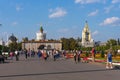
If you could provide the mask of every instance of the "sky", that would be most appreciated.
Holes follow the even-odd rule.
[[[3,24],[1,25],[0,26],[0,38],[4,40],[7,40],[7,37],[13,34],[20,40],[22,40],[22,38],[27,37],[30,39],[35,39],[36,37],[36,32],[38,32],[42,24],[44,31],[47,35],[47,39],[59,39],[63,37],[68,38],[72,37],[75,38],[82,37],[82,31],[85,25],[86,20],[87,21],[89,26],[90,32],[91,30],[92,38],[96,41],[102,41],[104,42],[110,39],[116,39],[120,38],[120,0],[0,0],[0,24]]]

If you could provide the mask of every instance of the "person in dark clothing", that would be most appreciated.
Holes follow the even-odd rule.
[[[78,62],[80,62],[81,58],[80,56],[82,52],[81,50],[77,52],[78,56]]]
[[[27,54],[27,50],[25,48],[24,52],[26,60],[28,56]]]
[[[77,63],[77,61],[78,55],[76,51],[73,52],[74,58],[75,63]]]
[[[39,49],[37,53],[37,54],[39,58],[42,56],[42,53]]]

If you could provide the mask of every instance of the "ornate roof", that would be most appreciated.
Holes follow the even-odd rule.
[[[14,35],[13,33],[9,38],[9,40],[13,41],[11,42],[16,42],[17,40],[17,39]]]
[[[83,30],[86,32],[89,32],[89,28],[88,23],[86,20],[85,26]]]
[[[90,28],[88,26],[88,22],[86,20],[85,27],[86,28]]]

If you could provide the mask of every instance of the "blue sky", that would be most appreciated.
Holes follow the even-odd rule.
[[[30,39],[35,39],[36,36],[36,32],[38,32],[40,28],[40,25],[42,25],[44,29],[44,33],[45,31],[47,34],[47,39],[59,39],[62,37],[70,38],[71,37],[78,38],[76,37],[81,37],[82,31],[82,30],[84,27],[86,19],[88,22],[88,24],[92,34],[92,38],[96,41],[107,41],[107,40],[112,38],[115,39],[120,38],[120,0],[0,0],[0,24],[2,24],[2,26],[0,28],[0,38],[3,38],[5,41],[7,37],[8,36],[12,34],[12,33],[21,40],[23,37],[27,37]]]

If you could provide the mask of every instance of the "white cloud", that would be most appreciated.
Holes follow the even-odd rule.
[[[12,23],[12,26],[15,26],[19,23],[15,21],[15,22]]]
[[[103,9],[105,9],[105,13],[108,13],[112,10],[114,6],[112,5],[110,6]]]
[[[75,0],[75,3],[85,4],[94,3],[100,2],[100,0]]]
[[[16,5],[16,11],[18,11],[18,12],[22,10],[23,9],[20,5]]]
[[[94,16],[98,14],[98,10],[96,10],[88,14],[88,16]]]
[[[100,33],[96,30],[97,31],[95,31],[91,34],[94,36]]]
[[[50,13],[49,18],[56,18],[65,16],[67,14],[66,10],[63,9],[58,7],[59,8],[53,9],[55,10],[51,9],[48,11],[52,13],[51,14]]]
[[[118,17],[111,17],[106,19],[99,25],[104,26],[108,25],[113,26],[120,26],[120,18]]]
[[[112,2],[113,4],[118,3],[120,2],[120,0],[112,0]]]

